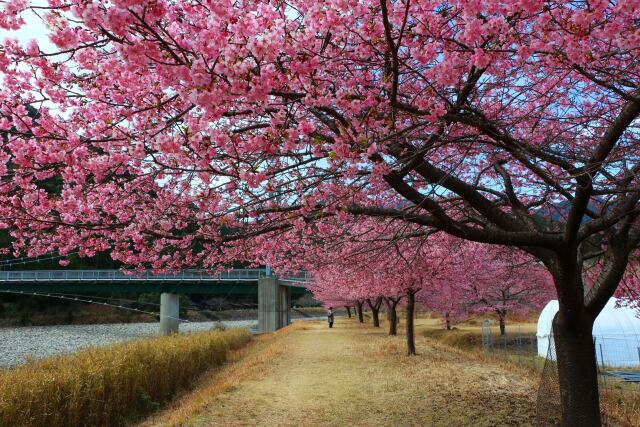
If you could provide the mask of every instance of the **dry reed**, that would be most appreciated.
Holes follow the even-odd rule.
[[[0,426],[115,426],[124,425],[154,411],[179,391],[188,388],[193,381],[206,370],[224,364],[229,352],[239,349],[252,338],[246,329],[233,329],[225,331],[218,331],[153,338],[117,344],[111,346],[86,349],[74,354],[33,361],[13,369],[0,371]]]

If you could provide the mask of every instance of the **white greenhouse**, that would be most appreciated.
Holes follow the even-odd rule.
[[[629,367],[640,366],[640,318],[638,318],[636,309],[627,307],[616,308],[616,299],[611,298],[594,322],[593,332],[596,354],[599,366],[603,364],[609,367]],[[549,346],[553,339],[552,326],[553,319],[558,310],[558,300],[552,300],[545,306],[540,315],[537,326],[538,356],[555,359],[555,351],[549,352]]]

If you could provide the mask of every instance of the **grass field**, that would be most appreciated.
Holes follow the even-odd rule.
[[[116,426],[127,425],[136,420],[155,411],[179,392],[192,386],[203,373],[224,363],[230,352],[236,351],[251,340],[249,330],[241,329],[228,330],[176,335],[141,340],[82,350],[74,354],[33,361],[13,369],[0,370],[0,426],[51,427],[93,426]]]
[[[407,358],[403,336],[387,337],[385,328],[374,329],[369,325],[359,325],[357,321],[339,318],[331,331],[323,322],[300,323],[273,335],[260,336],[234,356],[235,362],[208,377],[199,389],[183,397],[168,410],[145,422],[143,426],[317,426],[321,425],[378,426],[392,425],[439,426],[484,426],[507,425],[527,426],[534,424],[535,394],[535,380],[516,369],[508,369],[498,363],[492,363],[461,350],[449,347],[423,337],[417,339],[418,356]]]

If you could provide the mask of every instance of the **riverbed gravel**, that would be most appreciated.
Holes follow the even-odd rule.
[[[71,353],[85,347],[107,345],[112,343],[132,340],[159,335],[159,323],[128,323],[123,324],[67,325],[49,326],[0,328],[0,367],[11,367],[22,363],[29,358],[42,358],[58,354]],[[210,330],[221,325],[227,328],[241,327],[250,328],[255,327],[257,320],[239,320],[235,321],[213,322],[197,322],[181,323],[180,332],[194,332]]]
[[[123,323],[118,324],[67,325],[25,327],[12,327],[0,328],[0,368],[6,368],[16,366],[23,363],[30,358],[38,359],[59,354],[71,353],[85,347],[102,346],[117,342],[127,341],[159,335],[159,323]],[[227,328],[249,328],[255,333],[257,326],[257,319],[240,320],[197,322],[190,322],[180,323],[180,333],[205,331],[223,326]],[[311,317],[303,319],[293,319],[291,321],[324,319],[321,317]]]

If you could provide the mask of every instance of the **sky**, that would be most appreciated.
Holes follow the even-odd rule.
[[[11,31],[0,29],[0,40],[3,40],[7,38],[17,38],[24,44],[25,44],[32,39],[36,39],[38,42],[42,51],[47,52],[55,51],[55,46],[48,40],[46,27],[40,18],[33,12],[31,10],[23,12],[23,17],[26,22],[26,24],[17,31]]]

